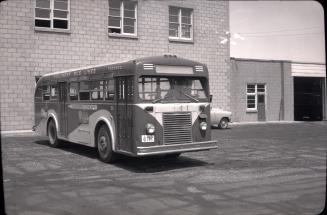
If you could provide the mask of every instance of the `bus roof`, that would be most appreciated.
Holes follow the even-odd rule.
[[[112,65],[125,63],[128,61],[124,61],[120,62],[104,63],[103,64],[91,65],[83,67],[74,68],[66,70],[64,70],[56,72],[48,73],[42,76],[43,77],[44,77],[60,74],[72,72],[76,71],[89,69],[94,68],[102,67]]]
[[[203,65],[205,64],[196,61],[190,60],[184,58],[180,58],[175,55],[165,55],[161,56],[155,56],[151,57],[139,58],[135,60],[136,63],[140,63],[142,64],[147,63],[157,65],[174,65],[189,66],[193,66],[198,65],[198,66]]]
[[[102,71],[106,70],[105,67],[109,67],[114,68],[117,66],[121,68],[123,67],[128,68],[126,67],[131,67],[134,65],[144,64],[161,65],[184,66],[194,67],[195,66],[204,66],[204,64],[199,62],[177,57],[176,55],[165,55],[161,56],[155,56],[149,57],[139,58],[132,60],[119,62],[105,63],[96,65],[92,65],[83,67],[70,69],[56,72],[49,73],[42,76],[39,80],[42,81],[51,79],[52,76],[71,76],[71,75],[75,76],[74,72],[85,71],[89,71],[91,72],[86,74],[96,74]],[[118,72],[118,70],[115,71]]]

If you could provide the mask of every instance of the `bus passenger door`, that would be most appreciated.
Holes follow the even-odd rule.
[[[67,82],[60,82],[58,83],[59,93],[59,111],[58,109],[59,123],[60,129],[59,134],[60,136],[67,137],[67,111],[66,107],[67,97]]]
[[[116,80],[116,84],[117,106],[116,110],[117,133],[118,141],[117,143],[118,149],[125,151],[131,152],[133,150],[133,146],[132,133],[133,125],[132,121],[133,113],[132,109],[133,107],[132,103],[133,99],[133,77],[129,76],[130,77],[118,77]]]

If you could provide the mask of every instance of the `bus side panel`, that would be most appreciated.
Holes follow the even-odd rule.
[[[46,131],[47,121],[47,113],[44,107],[44,103],[42,102],[35,102],[34,111],[35,112],[34,119],[35,120],[34,124],[34,128],[33,128],[36,132],[37,133],[42,136],[46,136],[47,135]]]
[[[111,136],[112,142],[113,150],[116,151],[117,139],[115,133],[116,135],[116,128],[114,118],[114,104],[100,104],[102,105],[98,105],[98,110],[93,113],[89,116],[89,125],[91,142],[91,146],[96,146],[95,139],[97,122],[98,123],[101,121],[106,123]]]
[[[67,137],[70,141],[82,144],[89,145],[91,142],[89,124],[89,115],[91,115],[94,111],[89,109],[93,107],[91,106],[93,105],[87,103],[68,103],[67,106]]]
[[[134,131],[134,135],[135,147],[147,147],[152,146],[163,145],[163,129],[162,127],[155,117],[154,117],[147,111],[136,105],[135,106],[135,115],[134,120],[135,124]],[[155,127],[155,139],[153,143],[149,142],[142,142],[142,135],[147,135],[146,130],[146,124],[148,123],[152,123]]]
[[[110,124],[108,130],[114,134],[111,135],[115,134],[115,126],[113,114],[112,115],[114,105],[105,103],[71,103],[67,105],[68,117],[68,140],[77,143],[94,147],[95,145],[94,138],[95,140],[95,133],[96,123],[101,120]],[[112,136],[113,144],[116,142],[116,137]],[[113,145],[114,150],[115,149],[115,145]]]
[[[47,135],[47,126],[48,120],[50,117],[54,118],[57,128],[60,129],[59,125],[58,110],[58,103],[53,101],[49,101],[51,102],[45,102],[35,103],[35,128],[36,132],[40,135],[45,136]]]

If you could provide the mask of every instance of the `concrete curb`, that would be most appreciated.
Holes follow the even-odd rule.
[[[260,125],[277,124],[299,124],[318,123],[318,124],[326,122],[327,121],[269,121],[261,122],[255,121],[257,122],[233,122],[229,124],[231,127],[236,126],[234,127],[238,126],[255,125]]]
[[[12,131],[1,131],[1,136],[6,136],[4,137],[11,136],[33,136],[37,135],[34,131],[30,130],[16,130]]]

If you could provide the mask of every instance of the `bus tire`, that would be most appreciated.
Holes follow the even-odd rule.
[[[98,154],[99,154],[99,159],[104,162],[107,163],[113,163],[116,159],[116,154],[113,152],[112,147],[112,142],[110,136],[110,134],[106,125],[102,125],[99,129],[97,133],[97,137],[96,141]]]
[[[60,146],[61,145],[57,135],[57,131],[55,123],[53,119],[50,119],[50,120],[47,127],[47,132],[49,139],[49,146],[56,148]]]

